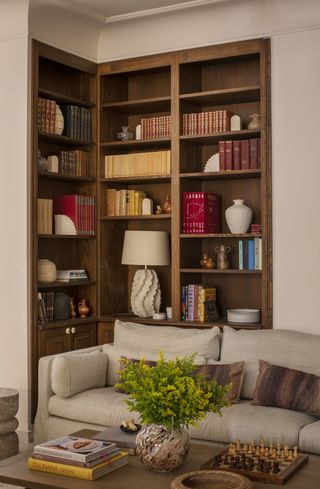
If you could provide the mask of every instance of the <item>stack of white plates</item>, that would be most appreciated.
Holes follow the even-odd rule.
[[[256,309],[229,309],[231,310],[227,310],[227,321],[231,323],[258,323],[260,320],[260,310]]]

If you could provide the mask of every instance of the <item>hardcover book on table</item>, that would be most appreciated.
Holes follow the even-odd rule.
[[[76,437],[68,435],[34,446],[34,453],[39,454],[46,454],[54,457],[63,458],[71,460],[75,460],[84,462],[88,462],[102,455],[106,455],[111,452],[116,448],[115,443]]]

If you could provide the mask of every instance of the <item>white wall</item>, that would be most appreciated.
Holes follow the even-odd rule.
[[[18,415],[20,423],[20,430],[28,430],[28,332],[27,277],[28,260],[27,255],[27,110],[28,90],[28,3],[23,0],[8,0],[0,2],[0,63],[1,67],[0,86],[0,105],[1,109],[0,126],[0,160],[1,164],[0,195],[0,215],[1,229],[0,252],[0,303],[1,317],[0,350],[0,386],[16,388],[20,393],[20,406]]]

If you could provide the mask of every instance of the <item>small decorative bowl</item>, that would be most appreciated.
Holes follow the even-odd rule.
[[[133,434],[137,434],[141,429],[141,425],[139,424],[134,425],[136,426],[137,430],[135,431],[129,428],[125,428],[124,426],[120,425],[121,432],[122,431],[126,433]]]
[[[252,485],[249,479],[241,475],[227,471],[211,470],[205,470],[201,471],[196,471],[183,474],[172,481],[171,485],[171,489],[251,489]]]
[[[260,320],[260,310],[256,309],[229,309],[231,310],[227,310],[227,321],[231,323],[258,323]]]

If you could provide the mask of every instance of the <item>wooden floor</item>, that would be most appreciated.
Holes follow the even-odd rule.
[[[182,473],[197,470],[206,461],[221,450],[221,445],[217,446],[193,443],[189,456],[182,468],[170,473],[163,474],[151,472],[142,465],[135,456],[130,456],[128,465],[93,482],[51,474],[47,474],[29,470],[27,466],[27,457],[32,453],[32,449],[9,459],[0,462],[0,482],[33,489],[50,489],[54,488],[61,489],[163,489],[170,489],[171,481]],[[289,481],[285,485],[285,489],[320,489],[320,456],[310,455],[308,464]],[[282,487],[278,485],[252,482],[253,489],[273,489]]]

